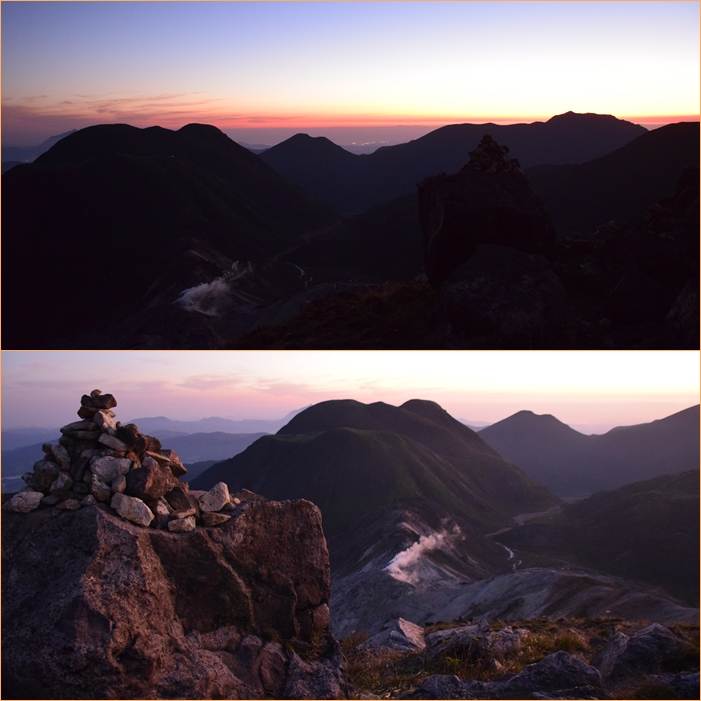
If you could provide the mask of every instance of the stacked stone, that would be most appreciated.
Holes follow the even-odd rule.
[[[473,151],[469,152],[470,159],[463,169],[477,170],[489,173],[514,171],[519,172],[523,172],[517,159],[513,159],[508,156],[509,150],[508,146],[501,146],[489,135],[485,133],[477,148]]]
[[[32,471],[21,476],[27,486],[4,504],[9,510],[27,513],[43,505],[65,510],[77,510],[103,501],[125,519],[145,527],[149,526],[179,532],[193,531],[197,524],[212,526],[225,522],[231,517],[224,512],[234,510],[240,500],[229,495],[227,484],[221,482],[208,492],[190,491],[187,483],[179,480],[187,471],[175,451],[163,449],[158,439],[141,433],[135,424],[123,425],[115,420],[113,409],[118,404],[113,396],[94,389],[89,395],[83,395],[78,415],[82,419],[60,428],[61,436],[57,445],[43,444],[44,457],[35,463]]]

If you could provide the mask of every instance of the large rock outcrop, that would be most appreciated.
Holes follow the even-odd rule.
[[[508,148],[497,144],[489,135],[485,135],[475,151],[470,152],[470,160],[459,173],[428,178],[418,184],[418,208],[423,237],[426,276],[431,284],[438,286],[459,266],[466,262],[480,244],[495,244],[512,247],[527,253],[542,252],[555,239],[555,231],[548,212],[521,169],[517,160],[508,157]]]
[[[43,507],[29,513],[3,512],[2,696],[10,698],[343,698],[346,684],[340,647],[329,631],[330,568],[319,509],[307,500],[276,502],[253,498],[238,504],[224,524],[181,533],[139,526],[114,514],[108,505],[99,503],[74,511]]]

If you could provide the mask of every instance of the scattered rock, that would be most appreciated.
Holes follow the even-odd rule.
[[[149,526],[154,517],[153,513],[143,501],[137,498],[125,495],[117,492],[112,498],[110,505],[121,516],[132,522],[145,527]]]
[[[219,525],[229,520],[231,516],[220,513],[214,512],[203,512],[202,515],[202,521],[204,525],[209,527]]]
[[[183,518],[177,518],[169,521],[167,525],[169,531],[179,533],[189,532],[195,530],[196,525],[194,516],[187,516]]]
[[[385,624],[382,630],[363,643],[360,648],[388,649],[403,652],[422,652],[426,646],[423,627],[402,618],[398,618]]]
[[[643,674],[658,674],[675,670],[670,668],[677,662],[685,643],[668,628],[658,623],[654,623],[629,636],[619,630],[603,649],[592,658],[591,664],[599,670],[606,686],[614,689],[629,685]]]
[[[44,496],[42,492],[32,491],[24,491],[16,494],[9,499],[2,507],[8,510],[19,513],[27,513],[39,507],[40,504]]]
[[[209,512],[214,512],[219,511],[229,502],[230,498],[229,492],[227,484],[223,482],[219,482],[206,493],[199,497],[199,504],[202,511]]]

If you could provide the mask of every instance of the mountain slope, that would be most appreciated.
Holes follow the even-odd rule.
[[[672,595],[682,597],[688,604],[699,606],[699,470],[692,470],[676,475],[666,475],[627,485],[616,490],[598,493],[587,499],[565,507],[562,514],[547,524],[528,524],[497,536],[498,540],[515,549],[520,558],[532,553],[539,557],[553,557],[665,588]]]
[[[544,122],[501,126],[493,124],[462,124],[445,126],[409,143],[380,148],[372,154],[356,156],[345,152],[339,146],[334,150],[310,137],[302,139],[300,134],[266,151],[259,157],[290,180],[319,197],[337,211],[348,213],[360,213],[375,205],[384,203],[413,191],[416,183],[428,176],[443,172],[451,173],[460,169],[469,159],[469,152],[475,148],[484,134],[488,133],[498,142],[509,146],[512,157],[518,158],[522,167],[546,163],[581,163],[602,155],[645,133],[644,128],[608,115],[580,114],[569,112]]]
[[[614,489],[626,484],[666,474],[673,474],[699,467],[699,405],[650,423],[613,429],[605,434],[586,436],[575,431],[551,416],[539,416],[530,412],[520,412],[480,431],[479,435],[499,453],[560,496],[582,496],[604,489]]]
[[[139,129],[126,125],[93,126],[65,137],[33,163],[15,167],[3,176],[3,343],[6,348],[58,347],[55,338],[84,336],[101,323],[112,329],[137,312],[161,306],[150,318],[187,328],[187,311],[178,317],[173,303],[184,290],[218,280],[220,291],[242,275],[248,262],[258,267],[301,241],[302,234],[333,222],[331,211],[288,182],[214,127],[192,124],[175,132],[157,127]],[[249,275],[253,293],[267,286]],[[127,324],[119,333],[128,334],[134,325]],[[252,297],[241,294],[241,306]]]
[[[532,185],[543,200],[559,233],[564,234],[575,232],[586,233],[595,231],[597,227],[612,220],[622,222],[644,213],[647,208],[673,192],[684,166],[699,164],[699,121],[668,125],[642,135],[612,152],[587,162],[564,165],[540,165],[529,168],[526,173]]]
[[[321,402],[298,414],[274,436],[263,437],[234,458],[213,466],[191,483],[194,489],[206,489],[223,480],[232,490],[246,488],[270,498],[306,498],[317,504],[322,511],[326,533],[339,532],[370,512],[386,508],[401,499],[423,496],[478,528],[497,527],[515,514],[542,509],[557,503],[556,499],[537,483],[498,455],[472,431],[454,419],[432,402],[412,401],[398,408],[378,402],[367,406],[352,400]]]

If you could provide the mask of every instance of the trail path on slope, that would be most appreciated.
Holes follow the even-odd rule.
[[[545,511],[520,514],[513,517],[513,520],[516,522],[517,526],[522,526],[527,522],[536,518],[546,516],[559,514],[561,511],[561,505],[556,505]],[[506,532],[515,527],[513,526],[509,526],[498,530],[498,531],[488,534],[484,537],[492,537]]]

